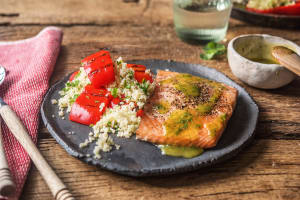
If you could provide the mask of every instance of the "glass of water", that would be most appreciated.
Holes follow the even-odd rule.
[[[232,4],[230,0],[173,0],[174,20],[175,29],[178,36],[183,40],[187,42],[194,43],[206,43],[210,41],[214,41],[217,42],[222,40],[225,38],[228,26],[228,23],[232,7]]]

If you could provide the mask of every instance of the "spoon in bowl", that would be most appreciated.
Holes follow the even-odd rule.
[[[15,113],[10,107],[10,106],[5,103],[1,97],[0,99],[0,114],[7,126],[13,134],[18,141],[23,147],[28,154],[38,170],[44,179],[53,195],[56,200],[74,200],[74,198],[62,181],[59,178],[44,158],[33,142],[26,129],[19,118]],[[0,66],[0,76],[2,71],[6,72],[3,67]],[[3,83],[5,76],[4,72],[4,77],[0,78]]]
[[[3,196],[12,196],[15,192],[16,187],[12,179],[11,175],[6,158],[4,150],[2,138],[1,121],[0,122],[0,195]],[[4,80],[6,75],[5,68],[4,68],[0,66],[0,85],[2,84]]]
[[[300,76],[300,57],[298,54],[291,50],[285,47],[281,46],[276,46],[272,48],[272,56],[282,65],[299,76]]]

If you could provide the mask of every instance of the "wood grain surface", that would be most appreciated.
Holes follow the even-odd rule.
[[[87,200],[100,199],[123,199],[127,200],[136,199],[144,200],[153,199],[165,200],[170,199],[239,199],[246,200],[285,199],[289,200],[300,199],[300,100],[299,77],[289,85],[277,90],[261,90],[247,86],[234,77],[230,70],[225,56],[217,60],[207,61],[201,60],[199,56],[202,51],[202,46],[193,46],[182,42],[176,37],[173,27],[172,0],[142,0],[138,1],[104,0],[66,1],[56,0],[48,1],[26,0],[2,0],[0,8],[0,41],[6,41],[22,39],[33,36],[46,26],[53,25],[63,28],[64,38],[60,54],[51,80],[51,84],[77,68],[82,58],[102,48],[108,49],[115,57],[122,56],[125,60],[134,59],[166,59],[206,65],[215,68],[224,73],[244,87],[252,96],[259,106],[261,111],[254,142],[234,158],[224,163],[208,168],[189,173],[165,177],[142,178],[138,179],[118,175],[85,164],[67,154],[48,133],[44,126],[40,124],[38,146],[42,153],[58,175],[68,187],[77,199]],[[227,36],[227,42],[237,35],[253,33],[262,33],[280,36],[300,44],[300,30],[290,30],[266,28],[255,26],[231,19]],[[21,199],[26,200],[52,199],[51,193],[34,165],[29,174]]]

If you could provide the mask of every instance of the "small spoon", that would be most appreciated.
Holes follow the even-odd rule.
[[[19,118],[15,113],[10,107],[10,106],[5,103],[1,97],[0,100],[0,114],[7,126],[13,134],[18,141],[23,147],[28,154],[43,178],[47,184],[55,199],[56,200],[73,200],[75,199],[64,184],[59,178],[44,158],[33,142],[31,138],[23,124]],[[4,68],[0,66],[0,75],[1,77],[1,70],[5,72]],[[5,76],[0,78],[0,82],[4,80]],[[2,177],[0,172],[0,179]]]
[[[282,65],[299,76],[300,76],[300,57],[298,54],[291,50],[285,47],[281,46],[276,46],[272,48],[272,54],[275,59]]]

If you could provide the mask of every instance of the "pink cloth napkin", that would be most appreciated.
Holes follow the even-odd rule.
[[[6,68],[7,75],[5,81],[0,87],[0,95],[4,100],[16,113],[24,124],[35,143],[37,142],[37,131],[39,123],[39,111],[42,100],[49,86],[49,80],[53,70],[60,49],[62,37],[62,32],[59,28],[53,27],[47,27],[34,37],[28,39],[12,42],[0,42],[0,65]],[[17,191],[15,197],[10,199],[18,199],[20,195],[30,167],[31,161],[29,157],[22,147],[14,137],[5,124],[2,122],[3,140],[8,164],[17,187]]]

